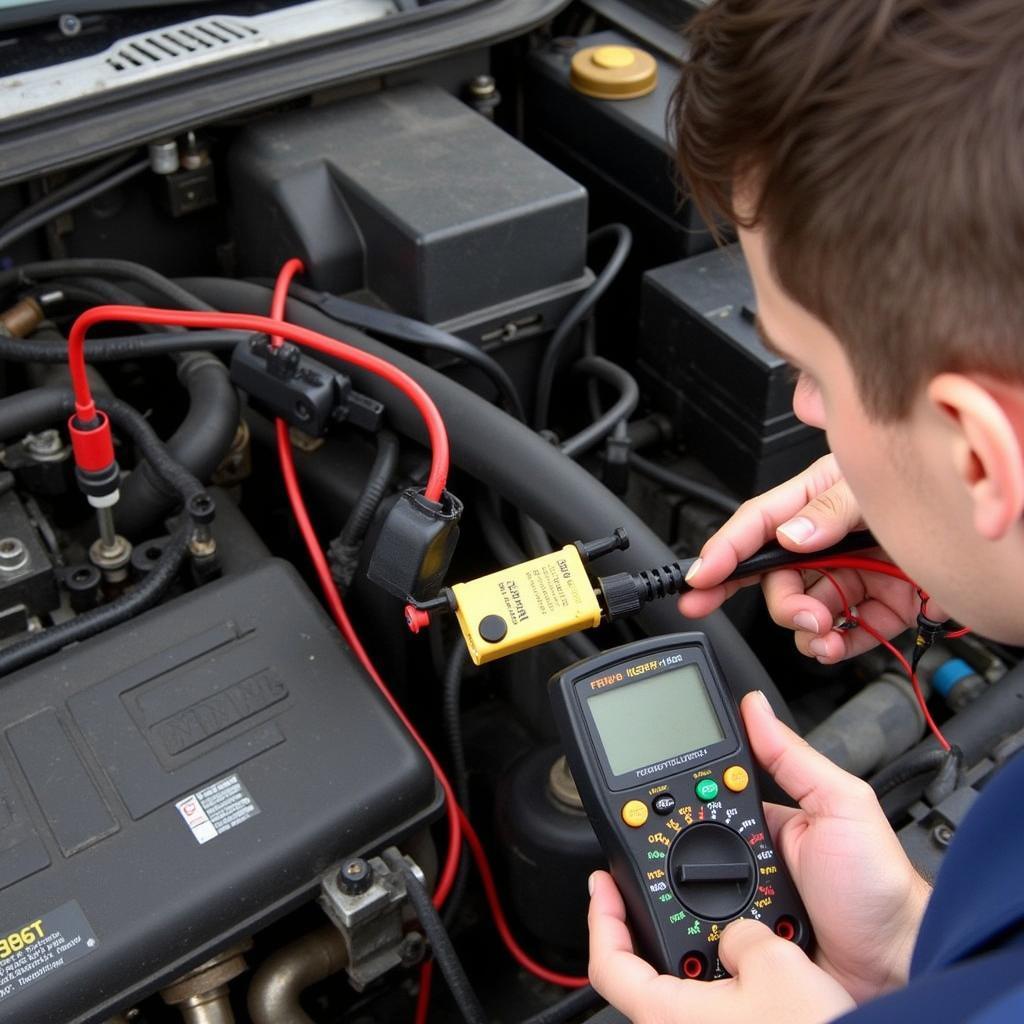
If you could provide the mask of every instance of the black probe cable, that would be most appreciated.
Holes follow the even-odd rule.
[[[638,611],[642,605],[654,600],[682,593],[691,589],[685,578],[686,574],[695,561],[696,557],[633,573],[625,572],[597,578],[604,602],[606,615],[609,620]],[[820,562],[830,558],[878,547],[878,543],[868,529],[849,533],[834,546],[812,552],[794,552],[775,542],[770,542],[749,558],[742,560],[723,582],[728,582],[810,562]]]

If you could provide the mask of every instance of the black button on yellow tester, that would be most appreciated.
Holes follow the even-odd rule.
[[[807,916],[766,826],[751,753],[735,703],[704,633],[693,632],[639,641],[578,662],[551,680],[550,695],[570,770],[625,902],[630,925],[643,956],[661,972],[706,980],[728,976],[718,957],[718,940],[727,923],[740,917],[757,920],[806,949],[812,940]]]

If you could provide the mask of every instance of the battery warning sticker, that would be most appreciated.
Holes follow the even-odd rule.
[[[97,940],[78,903],[71,901],[37,919],[9,929],[7,921],[0,925],[0,1004],[36,982],[55,973],[68,964],[88,954],[97,947]]]
[[[203,844],[240,824],[259,813],[259,809],[244,785],[236,775],[231,775],[212,784],[177,802],[176,806],[198,843]]]

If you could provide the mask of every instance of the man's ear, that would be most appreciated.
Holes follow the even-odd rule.
[[[972,501],[974,525],[979,535],[990,540],[1000,540],[1024,515],[1024,388],[1006,385],[977,376],[954,373],[942,373],[933,378],[927,389],[928,400],[947,420],[953,431],[953,455],[955,467]]]

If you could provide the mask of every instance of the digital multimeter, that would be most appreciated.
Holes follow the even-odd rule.
[[[551,679],[550,692],[571,772],[625,902],[629,921],[640,951],[661,973],[706,980],[727,976],[717,954],[717,943],[727,923],[741,917],[761,920],[781,936],[807,948],[812,936],[805,910],[766,829],[753,761],[736,707],[705,635],[694,631],[635,642],[579,662]]]

